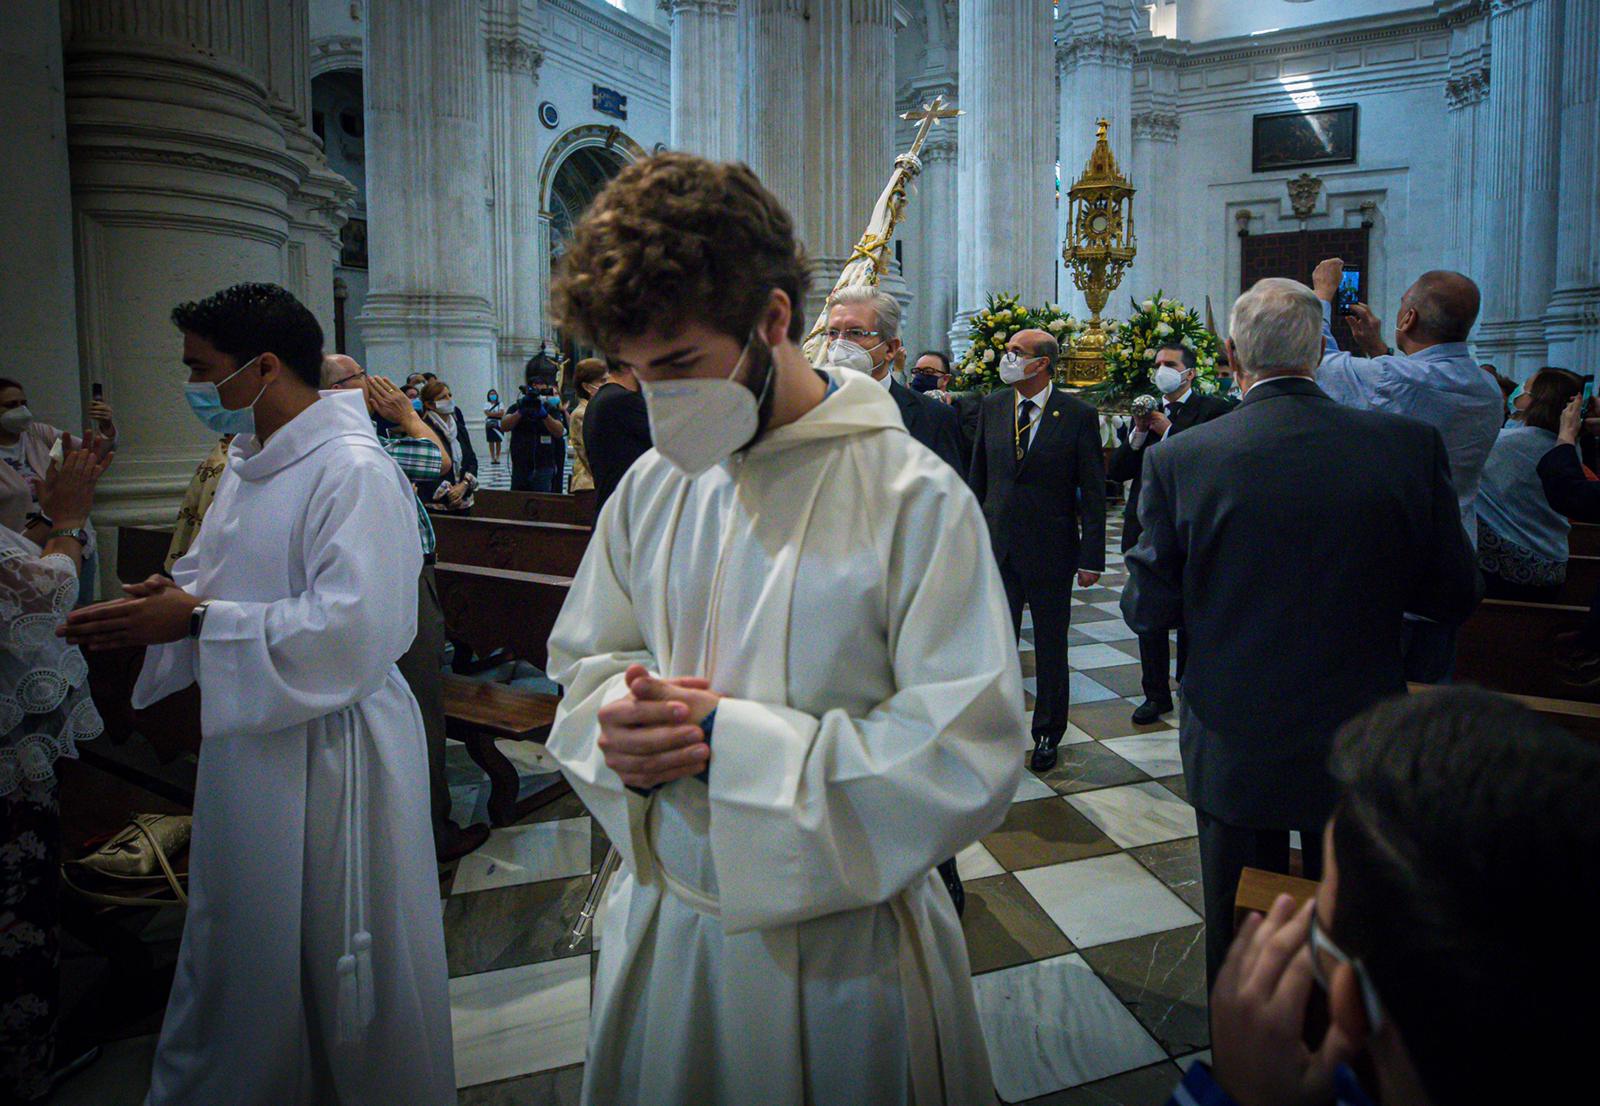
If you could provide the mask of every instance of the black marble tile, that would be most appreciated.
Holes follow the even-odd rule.
[[[1204,927],[1200,924],[1099,946],[1081,953],[1094,970],[1170,1055],[1186,1055],[1209,1046]]]
[[[1103,586],[1092,586],[1088,588],[1075,588],[1072,594],[1074,598],[1089,604],[1115,601],[1119,599],[1119,594]]]
[[[1198,913],[1204,914],[1204,901],[1197,838],[1187,838],[1130,849],[1130,854]]]
[[[1120,615],[1089,605],[1084,605],[1071,607],[1071,621],[1076,624],[1101,621],[1112,620],[1120,617]]]
[[[1092,644],[1096,643],[1097,639],[1091,637],[1081,630],[1075,627],[1071,627],[1068,632],[1067,639],[1068,646],[1078,646]]]
[[[1102,855],[1117,851],[1116,845],[1089,820],[1060,798],[1045,798],[1012,804],[1002,825],[982,842],[998,863],[1009,872]]]
[[[1146,733],[1169,732],[1171,728],[1165,719],[1146,725],[1134,724],[1132,717],[1135,707],[1124,699],[1114,699],[1082,704],[1073,704],[1070,710],[1070,721],[1091,736],[1102,739],[1123,737]],[[1099,682],[1100,669],[1088,673],[1089,677]]]
[[[1148,775],[1098,742],[1092,741],[1059,746],[1057,766],[1039,776],[1060,794],[1064,795],[1148,780]]]
[[[1014,876],[1005,874],[965,882],[966,900],[962,923],[972,974],[978,974],[1070,953],[1072,945],[1028,892]]]
[[[466,1088],[458,1093],[458,1106],[577,1106],[580,1100],[584,1065],[579,1064]]]
[[[1124,664],[1092,670],[1092,677],[1099,683],[1124,697],[1143,698],[1142,667],[1139,663]],[[1169,680],[1169,685],[1175,686],[1175,682]],[[1120,643],[1107,643],[1115,645]]]
[[[577,877],[490,889],[452,896],[445,905],[444,918],[448,968],[451,978],[546,961],[589,951],[588,937],[575,950],[568,947],[571,931],[590,888],[590,876]]]
[[[1188,802],[1186,779],[1180,774],[1162,778],[1158,780],[1162,785],[1179,797]]]
[[[1164,1106],[1183,1075],[1176,1064],[1165,1062],[1126,1072],[1097,1081],[1029,1100],[1026,1106]]]

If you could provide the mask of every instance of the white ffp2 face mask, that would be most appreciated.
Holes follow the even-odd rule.
[[[1162,395],[1170,395],[1180,390],[1184,383],[1184,376],[1183,372],[1171,366],[1163,365],[1156,369],[1154,375],[1155,386]]]
[[[1027,378],[1029,374],[1025,368],[1033,359],[1024,360],[1017,353],[1008,351],[1001,360],[998,371],[1000,378],[1005,384],[1013,385]]]
[[[839,338],[830,343],[825,363],[828,367],[850,369],[870,375],[874,368],[873,360],[869,352],[855,343]]]
[[[770,363],[760,396],[735,379],[755,340],[754,331],[731,372],[724,378],[684,378],[652,382],[640,380],[655,449],[670,463],[690,477],[698,476],[750,444],[760,429],[760,407],[771,385],[776,366]]]

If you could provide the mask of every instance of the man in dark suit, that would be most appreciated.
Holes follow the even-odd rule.
[[[958,419],[949,407],[900,383],[891,372],[897,364],[904,365],[904,348],[899,337],[900,305],[891,295],[862,287],[836,292],[831,298],[827,326],[829,365],[865,372],[887,388],[899,407],[902,420],[909,434],[960,472],[965,472]]]
[[[1147,416],[1136,415],[1129,435],[1114,452],[1108,465],[1108,477],[1116,482],[1132,481],[1128,496],[1121,550],[1125,555],[1137,542],[1140,531],[1138,511],[1144,453],[1152,446],[1187,429],[1227,414],[1233,407],[1220,397],[1199,394],[1193,388],[1196,363],[1194,351],[1180,345],[1157,350],[1153,375],[1163,397],[1161,406]],[[1134,723],[1148,725],[1173,709],[1169,678],[1171,653],[1166,632],[1138,636],[1145,701],[1133,712]],[[1186,661],[1186,634],[1178,629],[1177,677],[1181,683]]]
[[[1096,409],[1051,384],[1059,351],[1057,341],[1043,330],[1025,330],[1011,337],[999,373],[1011,387],[996,391],[983,400],[969,481],[983,508],[1017,632],[1024,603],[1031,609],[1034,621],[1037,688],[1032,728],[1035,747],[1030,764],[1036,772],[1053,768],[1068,719],[1069,685],[1067,647],[1073,574],[1081,588],[1093,585],[1105,568],[1105,471]]]
[[[1341,723],[1381,698],[1405,692],[1402,616],[1409,611],[1452,624],[1466,617],[1476,600],[1476,566],[1462,526],[1444,443],[1436,429],[1408,418],[1340,406],[1312,381],[1321,357],[1321,306],[1309,288],[1292,280],[1261,280],[1235,303],[1230,323],[1230,356],[1246,398],[1226,419],[1195,427],[1146,454],[1140,514],[1144,532],[1127,559],[1130,575],[1121,606],[1129,626],[1144,634],[1185,626],[1192,647],[1181,691],[1181,751],[1189,800],[1196,810],[1206,913],[1208,971],[1214,980],[1233,936],[1233,903],[1242,867],[1287,871],[1290,830],[1299,830],[1306,876],[1321,875],[1321,831],[1335,804],[1336,784],[1327,767],[1332,737]]]
[[[911,383],[913,389],[950,407],[956,414],[961,437],[963,472],[969,470],[976,437],[982,398],[979,394],[968,392],[952,394],[948,389],[952,379],[950,357],[942,351],[930,350],[922,353],[915,363]]]

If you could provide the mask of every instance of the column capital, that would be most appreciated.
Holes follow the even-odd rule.
[[[658,9],[671,14],[686,12],[715,16],[734,16],[738,9],[738,0],[657,0],[656,5]]]
[[[1059,71],[1069,71],[1083,64],[1094,63],[1131,67],[1137,50],[1132,38],[1114,32],[1102,31],[1075,34],[1069,31],[1058,31],[1055,38],[1056,65]]]
[[[545,56],[537,43],[527,38],[515,35],[490,35],[485,40],[489,71],[524,72],[536,77]]]
[[[1489,0],[1489,12],[1492,17],[1504,15],[1518,8],[1532,4],[1536,0]]]
[[[1462,109],[1482,102],[1488,95],[1490,84],[1490,77],[1488,65],[1459,73],[1450,77],[1445,84],[1445,96],[1448,108],[1453,111]]]
[[[1178,139],[1180,127],[1180,115],[1174,111],[1152,110],[1134,114],[1131,119],[1133,138],[1174,144]]]

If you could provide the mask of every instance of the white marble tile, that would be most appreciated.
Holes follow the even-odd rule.
[[[1164,1060],[1166,1054],[1079,955],[1071,954],[979,975],[973,981],[979,1014],[988,1048],[997,1092],[1006,1103],[1020,1102]]]
[[[457,1087],[465,1087],[582,1062],[586,1055],[590,989],[590,958],[588,954],[451,979],[449,983]]]
[[[1037,677],[1023,677],[1021,682],[1025,691],[1036,696],[1038,691],[1037,684]]]
[[[1068,647],[1068,663],[1072,669],[1081,671],[1107,667],[1121,666],[1136,662],[1134,658],[1108,644],[1096,643]]]
[[[1104,740],[1103,745],[1119,756],[1138,767],[1149,775],[1157,778],[1180,774],[1183,769],[1180,755],[1178,733],[1175,729]]]
[[[1070,702],[1075,703],[1089,703],[1119,698],[1115,692],[1096,682],[1087,674],[1074,671],[1069,675],[1070,693]]]
[[[1069,722],[1060,744],[1064,745],[1075,744],[1096,740],[1092,736],[1075,725]]]
[[[1025,771],[1022,776],[1016,792],[1013,797],[1013,802],[1021,802],[1035,799],[1056,797],[1057,793],[1054,789],[1035,776],[1030,772]]]
[[[540,774],[553,773],[559,770],[556,763],[545,750],[543,745],[535,742],[498,739],[495,743],[496,748],[503,754],[518,768],[519,774]]]
[[[451,820],[464,827],[480,822],[487,822],[487,805],[490,789],[488,779],[484,776],[478,783],[464,786],[451,786],[450,790],[452,801]]]
[[[459,861],[452,889],[453,895],[588,874],[591,866],[591,822],[584,817],[513,826],[494,830],[486,844]]]
[[[1120,616],[1121,612],[1121,607],[1120,600],[1114,600],[1110,601],[1102,601],[1089,604],[1095,608]]]
[[[1129,848],[1193,836],[1198,832],[1193,808],[1157,782],[1147,781],[1068,796],[1068,801],[1103,831],[1120,847]]]
[[[1209,1048],[1175,1060],[1175,1062],[1186,1075],[1195,1062],[1203,1062],[1209,1065],[1212,1061],[1212,1052]]]
[[[1133,640],[1139,636],[1120,618],[1116,618],[1094,622],[1086,622],[1074,627],[1095,641],[1107,643],[1111,642]],[[1132,658],[1125,657],[1124,662],[1131,662]]]
[[[1004,874],[1005,870],[980,842],[975,842],[957,854],[957,871],[962,881],[970,881],[975,879]]]
[[[1020,871],[1015,875],[1076,948],[1083,948],[1195,924],[1201,920],[1182,900],[1128,854],[1122,853]]]

